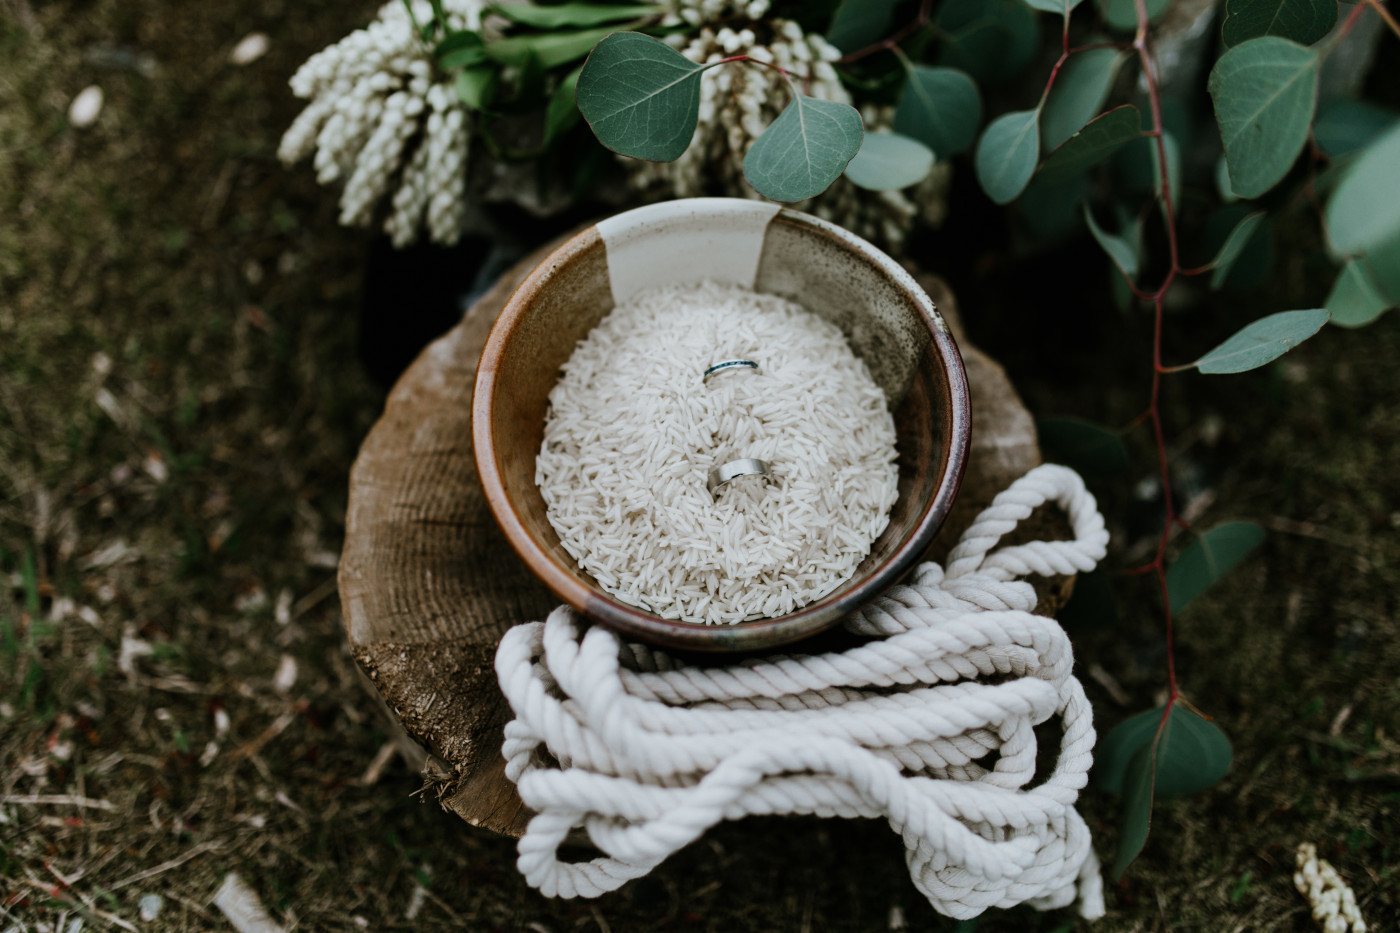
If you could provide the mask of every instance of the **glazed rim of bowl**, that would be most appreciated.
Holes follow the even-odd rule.
[[[538,265],[516,289],[491,328],[477,371],[472,404],[473,449],[483,491],[493,515],[515,551],[551,591],[581,613],[631,638],[665,647],[705,651],[746,651],[786,644],[824,631],[895,584],[919,560],[945,519],[958,490],[965,466],[972,418],[962,358],[941,316],[910,274],[878,248],[842,228],[799,211],[744,199],[700,198],[664,202],[624,212],[579,232]],[[918,313],[928,344],[922,353],[935,355],[943,391],[929,421],[941,420],[941,466],[935,489],[903,538],[872,567],[868,556],[849,579],[825,596],[785,615],[727,625],[712,625],[665,618],[615,598],[584,573],[560,546],[544,514],[543,500],[528,521],[519,495],[508,488],[492,424],[495,407],[515,401],[507,385],[498,385],[497,372],[508,346],[543,293],[573,288],[578,302],[607,303],[598,320],[621,300],[648,288],[678,281],[727,280],[753,287],[770,222],[779,217],[829,248],[851,253],[878,271]],[[655,261],[656,237],[661,234],[677,241],[672,251],[684,256],[685,278],[674,277],[675,264]],[[568,269],[588,262],[605,264],[601,288],[568,279]],[[534,494],[532,452],[528,473]],[[544,414],[541,410],[538,431],[543,433]]]

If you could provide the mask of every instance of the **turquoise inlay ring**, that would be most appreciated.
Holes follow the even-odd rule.
[[[712,365],[704,371],[702,379],[707,381],[711,375],[734,369],[746,368],[759,372],[760,366],[755,361],[740,359],[733,359],[719,362]]]

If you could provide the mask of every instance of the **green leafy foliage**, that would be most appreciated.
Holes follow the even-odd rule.
[[[1266,215],[1262,210],[1250,214],[1241,219],[1231,231],[1212,263],[1213,269],[1210,285],[1212,289],[1219,289],[1227,279],[1233,266],[1252,237],[1256,228]]]
[[[517,23],[538,29],[549,30],[571,27],[589,27],[661,14],[662,8],[655,5],[627,4],[597,4],[582,2],[568,2],[550,6],[521,3],[496,3],[489,6],[489,10]]]
[[[1227,160],[1232,188],[1240,197],[1253,198],[1265,193],[1283,178],[1305,145],[1317,98],[1319,58],[1315,51],[1285,39],[1269,36],[1248,40],[1226,52],[1214,66],[1207,85],[1213,100]]]
[[[559,84],[552,95],[546,110],[545,121],[545,140],[547,144],[558,138],[578,123],[580,116],[576,100],[577,87],[582,68],[580,66],[569,73]]]
[[[688,146],[698,121],[700,67],[658,40],[636,33],[614,33],[598,43],[585,63],[577,81],[577,101],[580,112],[604,147],[625,155],[656,161],[670,161],[679,157]]]
[[[1139,110],[1130,105],[1124,105],[1096,117],[1057,148],[1047,157],[1040,169],[1041,178],[1047,182],[1065,178],[1086,170],[1108,158],[1126,143],[1142,135]]]
[[[1400,237],[1400,167],[1400,124],[1396,124],[1364,150],[1348,169],[1327,203],[1325,211],[1327,230],[1332,248],[1339,256],[1351,256],[1377,249]]]
[[[1400,112],[1364,101],[1341,97],[1321,101],[1313,125],[1314,137],[1319,147],[1329,156],[1335,159],[1345,157],[1363,150],[1391,128],[1400,124]]]
[[[1217,192],[1223,203],[1229,204],[1240,199],[1235,193],[1230,183],[1228,165],[1223,153],[1216,165],[1215,180]]]
[[[1230,265],[1218,287],[1224,290],[1239,292],[1260,288],[1266,281],[1274,265],[1274,248],[1272,226],[1268,216],[1256,224],[1237,255]],[[1201,237],[1206,254],[1218,255],[1233,231],[1253,211],[1244,201],[1225,205],[1210,215]]]
[[[1359,259],[1352,259],[1341,269],[1331,290],[1324,303],[1331,315],[1331,322],[1340,326],[1351,328],[1363,326],[1372,322],[1387,310],[1395,306],[1397,302],[1387,298],[1373,282],[1365,263]]]
[[[434,55],[440,67],[447,70],[474,65],[487,61],[485,45],[479,34],[473,31],[463,30],[449,34],[434,47]]]
[[[938,24],[945,38],[942,47],[941,64],[965,71],[983,84],[1001,84],[1017,76],[1033,59],[1038,46],[1039,31],[1035,15],[1021,0],[945,0],[939,11]]]
[[[1217,526],[1202,534],[1173,562],[1166,575],[1168,597],[1173,614],[1182,612],[1203,592],[1235,566],[1264,539],[1264,531],[1258,525],[1246,522],[1232,522]]]
[[[1099,745],[1094,775],[1099,786],[1123,797],[1123,816],[1120,841],[1113,868],[1114,876],[1119,878],[1141,851],[1148,836],[1152,803],[1155,796],[1196,792],[1214,784],[1227,774],[1232,760],[1232,750],[1228,739],[1219,727],[1178,703],[1169,706],[1137,714],[1117,725]]]
[[[532,34],[507,37],[485,44],[486,57],[503,65],[525,67],[533,63],[546,70],[575,61],[589,54],[597,43],[615,33],[609,26],[565,32]]]
[[[1120,722],[1099,742],[1094,770],[1095,783],[1101,788],[1115,794],[1124,794],[1127,785],[1129,764],[1136,751],[1157,739],[1159,760],[1155,780],[1156,794],[1160,796],[1195,792],[1216,783],[1227,773],[1231,760],[1229,740],[1217,726],[1178,703],[1173,703],[1170,718],[1164,723],[1165,709],[1161,707],[1136,714]]]
[[[1127,53],[1111,48],[1096,48],[1074,55],[1067,62],[1048,96],[1040,121],[1042,145],[1047,151],[1055,148],[1075,134],[1100,112],[1119,69],[1127,57]]]
[[[1113,154],[1111,183],[1113,191],[1121,196],[1131,193],[1160,195],[1161,174],[1156,139],[1146,134],[1137,139],[1130,141]],[[1193,120],[1188,105],[1178,98],[1164,97],[1161,102],[1162,135],[1177,140],[1190,140]],[[1167,143],[1169,166],[1179,161],[1171,151],[1176,143]]]
[[[1022,221],[1032,236],[1044,241],[1053,241],[1081,232],[1084,224],[1081,209],[1089,194],[1090,188],[1088,175],[1084,174],[1051,184],[1046,184],[1034,178],[1017,201]]]
[[[1322,38],[1330,31],[1337,19],[1337,0],[1227,0],[1222,30],[1223,43],[1230,48],[1251,39],[1266,36],[1277,36],[1305,45],[1310,45]]]
[[[1316,333],[1328,320],[1328,312],[1324,309],[1308,309],[1275,313],[1255,321],[1247,325],[1193,364],[1200,372],[1210,374],[1230,374],[1248,371],[1269,363]]]
[[[1084,217],[1091,234],[1113,263],[1129,280],[1135,277],[1139,268],[1138,246],[1127,238],[1109,234],[1100,227],[1086,203],[1083,208]]]
[[[792,100],[769,128],[750,147],[743,164],[745,178],[762,195],[776,201],[795,202],[818,195],[840,176],[862,145],[863,129],[859,113],[847,104],[813,98],[794,92]]]
[[[860,150],[845,168],[845,174],[857,186],[872,190],[892,190],[904,188],[917,183],[927,176],[934,162],[934,152],[917,140],[895,133],[870,133],[865,135]]]
[[[1159,198],[1164,197],[1163,184],[1169,185],[1172,191],[1181,191],[1181,163],[1180,146],[1175,135],[1170,132],[1164,131],[1161,136],[1161,146],[1153,145],[1149,147],[1152,165],[1153,190]],[[1166,163],[1166,172],[1162,171],[1162,161],[1164,155]]]
[[[1083,1],[1081,0],[1023,0],[1027,5],[1034,9],[1053,14],[1067,15]]]
[[[1101,476],[1121,474],[1128,469],[1128,455],[1120,435],[1104,428],[1078,419],[1056,418],[1036,420],[1038,438],[1045,458],[1049,462],[1062,463],[1087,476]]]
[[[826,39],[837,48],[848,53],[872,44],[883,38],[890,30],[898,0],[844,0],[837,9],[826,32]]]
[[[950,68],[915,65],[910,68],[908,78],[895,110],[893,126],[896,132],[919,140],[931,149],[938,158],[947,158],[965,151],[972,145],[982,118],[982,102],[975,83],[966,73]]]
[[[977,147],[974,159],[977,176],[982,188],[995,203],[1004,204],[1014,200],[1025,188],[1034,172],[1039,149],[1038,110],[1009,112],[993,121],[983,133]]]
[[[1131,31],[1137,29],[1137,18],[1135,0],[1096,0],[1096,4],[1106,23],[1111,27],[1118,30]],[[1169,6],[1169,0],[1146,0],[1146,8],[1150,22],[1156,22]]]
[[[1358,257],[1365,268],[1369,277],[1383,296],[1392,303],[1400,303],[1400,235],[1370,251],[1363,257]]]
[[[488,109],[496,86],[499,74],[498,69],[490,65],[479,65],[462,69],[458,74],[454,82],[454,88],[459,100],[470,108],[479,111]]]
[[[1112,868],[1113,880],[1119,880],[1145,846],[1149,834],[1157,756],[1157,743],[1153,740],[1138,748],[1129,759],[1125,772],[1119,840]]]

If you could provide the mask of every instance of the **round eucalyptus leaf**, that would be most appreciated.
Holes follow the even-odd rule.
[[[1208,374],[1234,374],[1254,369],[1269,363],[1316,333],[1327,322],[1329,315],[1325,309],[1307,309],[1275,313],[1255,321],[1247,325],[1193,364],[1200,372]]]
[[[753,143],[745,157],[743,167],[746,179],[760,194],[775,201],[795,202],[819,195],[837,179],[862,146],[863,128],[859,113],[847,104],[794,94],[792,100],[769,128]]]
[[[1135,0],[1097,0],[1097,6],[1106,23],[1112,28],[1125,31],[1134,31],[1137,27],[1137,16]],[[1169,0],[1147,0],[1146,6],[1149,22],[1154,22],[1162,16],[1169,4]]]
[[[938,13],[938,27],[942,37],[940,64],[960,69],[970,74],[982,85],[1003,84],[1016,77],[1033,59],[1039,47],[1039,30],[1037,18],[1021,0],[945,0]]]
[[[1331,322],[1342,327],[1353,328],[1364,326],[1371,323],[1396,304],[1384,296],[1373,282],[1363,260],[1353,258],[1340,271],[1324,304],[1331,315]]]
[[[1342,256],[1349,256],[1375,249],[1400,236],[1400,124],[1396,124],[1360,153],[1327,202],[1325,210],[1326,227],[1333,251]]]
[[[973,144],[982,116],[982,102],[975,83],[966,73],[952,68],[915,65],[911,69],[895,110],[893,126],[896,132],[919,140],[932,149],[937,158],[945,159],[965,151]]]
[[[1097,48],[1078,53],[1070,57],[1058,77],[1047,99],[1041,119],[1042,146],[1047,151],[1059,146],[1082,128],[1099,113],[1121,65],[1128,57],[1126,52],[1110,48]]]
[[[1336,98],[1320,102],[1313,124],[1313,134],[1320,148],[1330,157],[1339,159],[1361,151],[1391,128],[1400,124],[1400,113],[1370,102],[1348,98]]]
[[[1251,239],[1257,227],[1264,219],[1266,212],[1258,211],[1243,217],[1231,231],[1212,263],[1213,268],[1210,285],[1213,290],[1218,290],[1226,281],[1233,265],[1240,256]]]
[[[1168,568],[1166,579],[1169,603],[1173,613],[1180,613],[1198,596],[1235,566],[1264,539],[1264,531],[1260,526],[1247,522],[1232,522],[1217,526],[1200,535]],[[1316,312],[1283,312],[1307,314]]]
[[[1165,710],[1161,707],[1133,715],[1115,726],[1099,743],[1094,770],[1095,784],[1112,793],[1121,794],[1126,792],[1128,764],[1140,748],[1155,745],[1158,762],[1154,792],[1155,796],[1190,793],[1205,789],[1224,777],[1231,762],[1230,742],[1219,727],[1178,703],[1173,703],[1170,716],[1163,722]]]
[[[1269,36],[1248,40],[1225,53],[1216,63],[1207,83],[1215,108],[1229,170],[1232,188],[1240,197],[1255,198],[1270,189],[1286,175],[1305,144],[1317,99],[1319,57],[1315,51],[1285,39]]]
[[[894,10],[900,0],[843,0],[837,8],[825,33],[826,40],[843,52],[849,53],[870,45],[884,38],[892,30]]]
[[[612,33],[596,45],[584,65],[577,82],[578,109],[602,144],[619,154],[655,161],[673,161],[686,150],[697,126],[701,67],[664,43],[639,33]]]
[[[866,134],[860,150],[845,168],[845,174],[856,186],[877,191],[901,189],[917,183],[927,176],[934,163],[934,153],[920,141],[899,134],[883,132]]]
[[[1025,188],[1034,172],[1039,148],[1038,123],[1039,110],[1009,112],[993,121],[983,133],[977,147],[974,159],[977,177],[983,189],[996,204],[1005,204],[1015,199]]]
[[[1091,234],[1113,263],[1129,280],[1137,275],[1139,265],[1138,250],[1134,242],[1130,239],[1109,234],[1103,230],[1094,218],[1086,203],[1083,207],[1084,218]]]
[[[1221,38],[1227,47],[1233,47],[1253,38],[1264,36],[1278,36],[1308,46],[1324,37],[1331,30],[1337,19],[1337,0],[1227,0]]]
[[[1159,708],[1134,715],[1114,728],[1099,746],[1095,771],[1096,782],[1123,797],[1123,815],[1118,848],[1113,862],[1113,877],[1119,878],[1142,850],[1148,837],[1153,799],[1158,796],[1193,792],[1212,786],[1227,774],[1233,758],[1229,739],[1218,726],[1186,708],[1179,702],[1173,702],[1168,709]]]
[[[1096,117],[1053,151],[1039,169],[1040,178],[1047,182],[1077,174],[1105,160],[1126,143],[1142,136],[1140,114],[1134,105],[1124,105]]]

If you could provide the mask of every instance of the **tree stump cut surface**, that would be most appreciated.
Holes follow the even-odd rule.
[[[474,305],[454,329],[426,348],[393,389],[351,472],[346,541],[338,574],[345,624],[354,655],[408,735],[440,760],[430,759],[424,775],[438,782],[441,802],[472,825],[519,837],[529,816],[503,772],[502,729],[510,714],[494,676],[493,659],[500,636],[513,624],[543,619],[558,602],[513,553],[490,513],[479,484],[471,446],[471,399],[479,356],[494,320],[526,274],[553,250],[555,242],[523,260]],[[1000,366],[964,341],[953,296],[941,279],[920,273],[917,277],[954,331],[964,358],[972,400],[973,430],[966,474],[957,501],[927,557],[940,561],[964,527],[1009,483],[1040,462],[1033,422]],[[1053,604],[1064,599],[1065,580],[1046,595]]]

